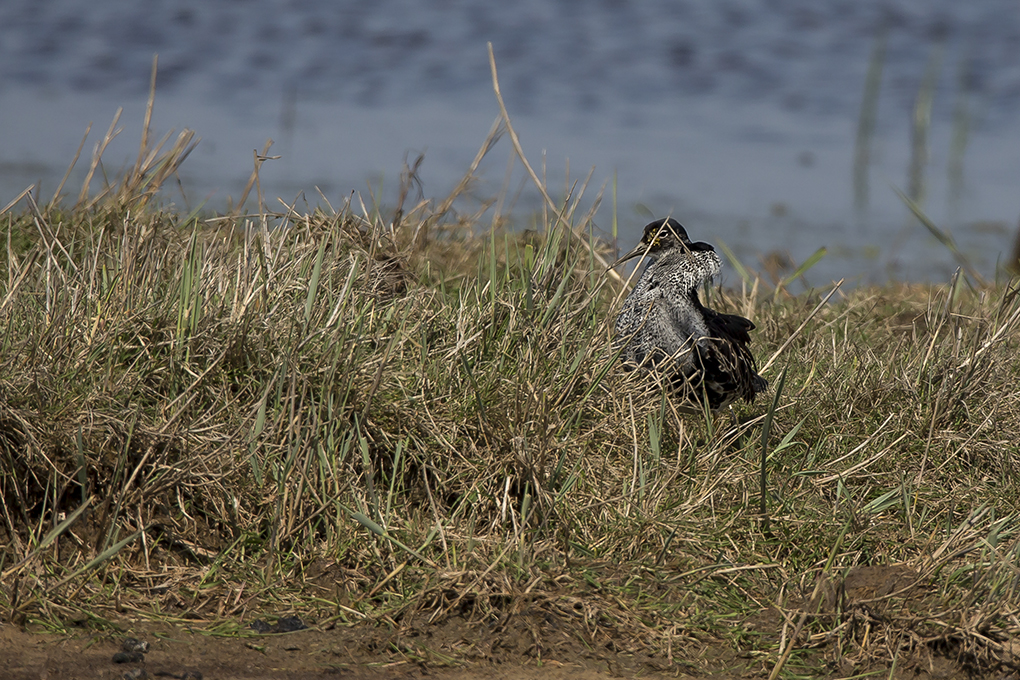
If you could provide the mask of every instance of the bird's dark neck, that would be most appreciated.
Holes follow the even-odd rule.
[[[706,307],[701,303],[698,291],[699,285],[693,285],[688,292],[688,296],[693,306],[703,318],[706,316]]]

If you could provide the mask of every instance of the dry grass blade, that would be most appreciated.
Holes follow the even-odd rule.
[[[808,324],[814,317],[824,306],[840,287],[845,280],[842,279],[836,283],[827,295],[821,300],[801,323],[798,327],[773,354],[769,359],[762,367],[759,373],[765,374],[773,363],[800,334]]]
[[[143,160],[149,148],[149,137],[156,90],[156,79],[158,67],[158,54],[154,54],[152,63],[149,93],[142,128],[142,134],[138,157],[129,179],[129,183],[136,183],[140,180],[143,173]]]
[[[50,207],[56,207],[60,200],[63,188],[68,180],[73,169],[76,165],[91,130],[92,124],[88,123],[85,132],[72,160],[60,181],[49,204]]]
[[[488,42],[488,53],[494,91],[503,117],[503,122],[518,157],[521,161],[533,183],[542,195],[547,207],[556,217],[557,223],[562,224],[565,231],[575,238],[580,238],[574,231],[567,219],[549,195],[544,183],[538,177],[525,155],[519,139],[510,121],[509,115],[500,91],[495,59],[492,44]],[[622,277],[613,270],[609,269],[609,262],[599,254],[595,252],[594,257],[605,269],[610,277],[622,282]]]
[[[32,192],[36,185],[32,184],[21,192],[0,211],[0,215],[4,215],[14,207],[15,205]]]
[[[453,206],[458,197],[465,192],[474,180],[481,162],[498,142],[502,134],[503,122],[501,118],[497,118],[491,127],[483,143],[479,149],[469,167],[457,185],[436,208],[435,215],[440,216],[446,215]],[[412,241],[419,250],[427,245],[429,238],[429,227],[432,220],[422,219],[415,231]]]
[[[92,179],[101,162],[102,157],[109,143],[120,133],[116,126],[123,111],[122,106],[116,112],[109,128],[105,136],[95,147],[89,169],[83,182],[81,190],[79,194],[77,205],[81,207],[87,200]]]
[[[1010,333],[1015,330],[1020,320],[1020,303],[1018,303],[1016,294],[1018,289],[1014,288],[1009,295],[1013,300],[1013,308],[1008,317],[996,328],[994,333],[977,348],[975,352],[957,367],[960,370],[970,367],[974,361],[984,354],[997,343],[1002,341]]]
[[[236,206],[237,215],[240,215],[243,211],[243,207],[251,190],[259,182],[259,172],[262,164],[267,160],[272,160],[280,158],[267,156],[269,150],[273,144],[273,140],[269,139],[265,144],[261,154],[253,150],[254,160],[254,167],[248,181]],[[261,190],[259,188],[259,210],[262,210]]]

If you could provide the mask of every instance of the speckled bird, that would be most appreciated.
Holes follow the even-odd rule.
[[[618,347],[622,347],[621,357],[627,367],[644,367],[664,375],[681,394],[691,402],[702,404],[705,396],[712,411],[722,409],[740,398],[752,403],[755,395],[767,389],[767,381],[758,374],[754,358],[750,351],[750,333],[755,327],[751,321],[741,316],[716,312],[700,303],[698,288],[715,278],[721,271],[721,260],[711,244],[691,241],[684,227],[676,220],[669,218],[648,223],[638,246],[619,259],[612,267],[641,255],[650,261],[623,305],[615,324]]]

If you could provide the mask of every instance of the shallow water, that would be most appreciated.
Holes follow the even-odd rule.
[[[121,105],[123,132],[105,157],[108,175],[135,159],[153,52],[160,54],[155,130],[194,128],[203,141],[182,170],[183,204],[221,206],[241,192],[252,167],[252,152],[272,137],[281,159],[262,166],[263,192],[290,202],[300,191],[315,205],[317,186],[334,205],[356,189],[368,198],[367,181],[392,202],[403,157],[425,151],[422,174],[425,196],[444,196],[464,172],[498,112],[491,90],[485,44],[493,41],[504,95],[531,163],[546,166],[550,184],[562,194],[568,166],[573,180],[595,168],[585,200],[616,177],[622,243],[632,244],[651,215],[673,214],[699,239],[726,243],[751,267],[764,252],[787,253],[797,263],[824,245],[830,253],[807,277],[816,286],[832,279],[945,281],[956,266],[951,256],[907,211],[892,189],[908,187],[911,116],[924,73],[937,60],[924,207],[986,277],[1009,249],[1020,210],[1020,14],[1011,0],[964,3],[912,0],[813,3],[808,1],[596,2],[526,0],[518,3],[381,1],[373,2],[176,1],[99,0],[85,11],[73,0],[6,0],[0,14],[0,206],[40,179],[44,198],[53,193],[89,122],[95,122],[86,155]],[[881,27],[888,32],[869,178],[870,204],[862,214],[853,210],[854,143],[869,57]],[[954,112],[963,104],[969,121],[961,184],[950,181]],[[504,139],[483,169],[480,196],[499,194],[511,152]],[[596,222],[607,231],[613,215],[608,189]],[[535,195],[525,190],[513,211],[519,216],[538,205]],[[515,194],[520,169],[509,186]]]

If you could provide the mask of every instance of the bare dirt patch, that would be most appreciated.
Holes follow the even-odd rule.
[[[286,678],[290,680],[331,677],[364,679],[431,678],[462,680],[473,678],[532,678],[553,679],[628,677],[684,677],[679,667],[662,660],[590,649],[565,630],[545,630],[539,639],[525,626],[498,635],[458,618],[424,631],[401,636],[378,627],[337,628],[330,630],[308,629],[284,635],[218,636],[184,628],[138,625],[125,634],[87,633],[72,636],[27,632],[9,624],[0,628],[0,658],[5,659],[5,669],[0,675],[6,680],[76,680],[135,677],[218,680]],[[148,641],[149,649],[141,662],[115,663],[113,659],[127,636]]]
[[[125,618],[114,623],[118,630],[72,632],[60,634],[27,631],[12,624],[0,625],[0,677],[4,680],[86,680],[109,679],[246,680],[336,678],[375,680],[430,678],[441,680],[515,679],[530,680],[577,680],[583,678],[767,678],[777,659],[777,643],[783,624],[775,607],[733,624],[745,632],[746,646],[701,633],[678,636],[676,649],[658,654],[623,631],[601,629],[594,635],[576,620],[551,615],[549,608],[525,606],[514,614],[483,620],[454,613],[433,624],[420,614],[408,617],[398,625],[314,626],[284,634],[261,634],[246,626],[226,635],[210,632],[217,628],[202,620],[192,627]],[[891,670],[887,658],[832,658],[833,646],[798,646],[798,662],[789,661],[783,677],[849,677],[863,674],[914,680],[975,677],[974,670],[955,658],[920,650],[904,655]],[[843,607],[875,606],[885,596],[910,591],[915,575],[900,567],[865,567],[853,571],[832,589]],[[113,660],[129,637],[149,643],[143,660],[117,664]]]

